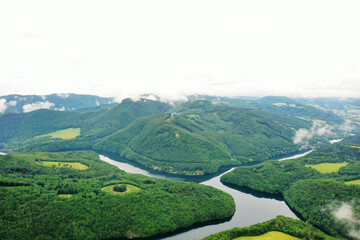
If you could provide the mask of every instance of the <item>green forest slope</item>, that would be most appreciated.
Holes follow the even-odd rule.
[[[239,237],[246,236],[258,236],[266,233],[272,231],[278,231],[302,239],[313,239],[332,240],[336,239],[332,237],[315,228],[309,224],[302,221],[293,219],[287,217],[279,216],[274,219],[261,223],[242,228],[235,228],[217,233],[204,238],[203,240],[232,240]]]
[[[232,165],[256,161],[263,161],[273,157],[297,151],[299,147],[293,143],[294,128],[290,125],[266,118],[256,110],[250,110],[219,104],[213,104],[209,101],[196,101],[188,102],[172,107],[163,103],[143,99],[137,102],[126,100],[111,109],[85,113],[70,112],[62,113],[47,110],[37,111],[27,114],[17,114],[14,126],[9,128],[5,127],[0,132],[4,133],[3,142],[5,147],[18,146],[16,152],[30,152],[76,150],[94,150],[114,153],[153,169],[172,173],[192,175],[200,175],[216,172],[221,166]],[[50,138],[40,138],[48,133],[66,128],[81,128],[81,135],[74,139],[67,140]],[[8,116],[0,117],[0,122],[6,125]],[[16,129],[24,129],[23,133]],[[43,124],[39,123],[40,116]],[[56,117],[52,117],[53,112]]]
[[[92,147],[96,150],[106,151],[119,154],[123,157],[138,162],[143,165],[151,168],[173,173],[190,174],[203,174],[216,172],[223,165],[234,165],[254,161],[264,161],[274,156],[296,151],[299,148],[292,143],[293,130],[288,126],[265,118],[251,111],[222,105],[214,105],[207,101],[198,101],[182,105],[177,114],[169,114],[157,115],[139,119],[135,121],[127,127],[105,138]]]
[[[222,176],[221,181],[227,184],[251,188],[260,191],[275,194],[282,194],[289,206],[296,210],[305,220],[326,232],[334,236],[353,237],[352,233],[354,229],[358,231],[360,228],[356,223],[360,217],[360,210],[358,202],[360,201],[360,189],[359,185],[348,185],[344,182],[360,179],[360,138],[356,136],[346,138],[343,142],[326,146],[304,157],[298,159],[282,161],[283,162],[271,161],[254,166],[236,168],[231,172]],[[320,163],[349,163],[344,167],[342,167],[337,171],[329,173],[322,173],[307,166]],[[335,209],[340,209],[345,203],[347,214],[352,216],[352,220],[341,219],[337,218]]]
[[[128,174],[100,160],[97,154],[93,152],[64,152],[56,153],[18,154],[0,156],[0,239],[106,239],[144,237],[167,233],[180,228],[188,227],[196,223],[231,217],[235,210],[234,201],[230,195],[208,186],[191,183],[179,182],[157,179],[134,174]],[[125,184],[131,190],[125,193],[115,194],[110,191],[102,191],[104,187],[117,184]],[[85,171],[72,168],[73,163],[80,163],[88,167]],[[44,166],[41,162],[60,162],[51,166]]]

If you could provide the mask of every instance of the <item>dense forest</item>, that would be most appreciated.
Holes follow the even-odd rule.
[[[228,218],[234,213],[235,209],[234,201],[230,195],[211,187],[188,182],[177,182],[152,178],[134,174],[128,174],[114,166],[101,161],[95,152],[76,152],[20,154],[0,155],[0,239],[102,239],[144,237],[167,233],[180,228],[188,227],[196,223]],[[125,185],[127,189],[123,192],[116,191],[115,186]]]
[[[90,96],[78,96],[69,94],[67,106],[76,111],[58,111],[42,109],[25,113],[12,113],[0,114],[0,149],[11,149],[10,155],[0,156],[0,238],[13,239],[109,239],[147,237],[167,233],[199,223],[227,219],[234,214],[235,204],[231,196],[214,188],[193,183],[175,182],[126,173],[101,161],[95,151],[114,154],[155,170],[177,174],[194,175],[203,175],[216,172],[223,166],[234,166],[242,164],[264,162],[256,165],[240,167],[221,177],[221,181],[226,184],[245,187],[272,194],[281,194],[292,209],[296,210],[307,223],[283,217],[245,228],[237,228],[210,236],[205,239],[232,239],[242,236],[257,236],[273,231],[278,231],[302,239],[333,239],[308,224],[316,226],[334,237],[356,238],[360,215],[359,201],[360,189],[356,184],[360,178],[360,138],[356,136],[348,137],[339,143],[323,146],[327,136],[314,136],[310,143],[323,147],[297,160],[276,161],[270,160],[276,157],[297,152],[302,145],[294,143],[294,134],[301,128],[311,130],[314,125],[343,124],[345,120],[332,113],[283,97],[268,97],[251,100],[198,96],[189,101],[170,104],[146,99],[133,100],[127,99],[116,105],[109,99]],[[58,104],[66,104],[58,96],[48,95]],[[28,98],[23,104],[39,98]],[[350,214],[351,218],[344,218],[344,212]]]
[[[32,111],[42,108],[46,108],[54,110],[67,111],[87,111],[98,110],[104,108],[108,108],[114,105],[114,98],[108,97],[101,97],[94,95],[88,95],[69,93],[60,93],[62,94],[38,95],[23,95],[15,94],[3,96],[0,96],[0,101],[5,101],[5,108],[0,113],[20,113]]]
[[[292,160],[280,161],[270,161],[254,166],[240,167],[235,169],[231,172],[222,176],[221,181],[227,184],[245,187],[264,192],[275,194],[282,194],[289,206],[296,210],[306,221],[317,226],[324,231],[334,236],[339,236],[354,237],[351,231],[359,227],[352,224],[346,224],[346,220],[342,219],[337,219],[333,212],[328,209],[333,208],[341,208],[342,204],[346,204],[351,207],[353,214],[355,220],[359,218],[360,209],[357,202],[360,198],[360,189],[358,185],[346,185],[352,180],[356,180],[360,179],[360,139],[357,135],[344,139],[344,141],[323,147],[301,158]],[[344,163],[340,168],[327,170],[330,172],[322,172],[315,166],[326,166],[328,169],[338,163]]]
[[[302,221],[290,218],[279,216],[274,219],[247,227],[241,228],[235,228],[217,233],[204,238],[203,240],[232,240],[239,237],[248,236],[258,236],[271,231],[277,231],[282,232],[295,237],[302,239],[327,240],[331,240],[336,239],[328,235],[317,229],[311,225]]]
[[[300,146],[293,144],[294,123],[279,121],[266,117],[258,110],[233,107],[223,104],[214,104],[210,101],[203,100],[191,101],[172,106],[164,103],[143,99],[135,102],[128,99],[113,108],[92,112],[83,113],[75,112],[59,112],[48,110],[40,110],[24,114],[6,114],[0,117],[0,144],[5,148],[12,148],[14,152],[29,152],[79,150],[93,150],[114,153],[153,169],[172,173],[190,175],[201,175],[217,172],[221,166],[238,165],[249,162],[264,161],[276,156],[297,152]],[[73,139],[64,139],[43,137],[52,132],[70,128],[81,128],[81,134]]]
[[[359,205],[360,195],[360,187],[357,185],[347,185],[341,182],[329,180],[315,179],[309,180],[302,180],[295,183],[287,190],[284,192],[284,196],[287,203],[303,217],[309,223],[336,237],[344,236],[353,239],[358,239],[360,226],[358,219],[360,218],[360,209]]]

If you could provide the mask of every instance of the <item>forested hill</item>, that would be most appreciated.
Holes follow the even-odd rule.
[[[319,107],[315,107],[310,104],[304,104],[304,101],[280,96],[269,96],[257,99],[251,98],[238,98],[218,97],[203,95],[199,95],[197,96],[192,96],[191,99],[209,100],[215,103],[222,103],[231,106],[258,110],[265,116],[291,125],[296,128],[300,127],[305,128],[311,127],[313,121],[322,121],[331,124],[339,124],[343,122],[343,118],[333,113],[331,109],[327,109]]]
[[[239,239],[237,240],[246,239],[265,239],[308,239],[312,239],[333,240],[338,239],[328,235],[317,229],[311,225],[302,221],[293,219],[287,217],[279,216],[274,219],[261,223],[256,224],[246,227],[241,228],[239,227],[213,234],[207,237],[203,238],[203,240],[228,240]],[[282,233],[279,236],[279,232]]]
[[[0,147],[6,145],[11,147],[34,143],[50,139],[39,138],[41,135],[68,128],[81,128],[81,137],[96,136],[101,136],[108,135],[126,126],[139,117],[166,112],[170,108],[167,104],[159,102],[148,100],[133,101],[126,99],[111,109],[107,109],[86,113],[63,111],[58,111],[43,109],[27,113],[16,114],[12,113],[0,115]]]
[[[101,161],[96,153],[92,152],[78,151],[73,152],[0,155],[0,239],[118,239],[154,236],[171,232],[177,229],[189,227],[194,224],[215,220],[225,219],[231,217],[235,210],[234,200],[230,195],[212,187],[188,182],[172,181],[152,178],[136,174],[128,174],[114,166]]]
[[[289,113],[285,114],[271,113],[261,110],[229,106],[229,105],[206,100],[195,100],[171,105],[157,101],[142,99],[135,101],[126,99],[110,109],[81,113],[82,112],[55,111],[42,109],[28,113],[0,115],[0,148],[15,148],[21,152],[79,150],[96,150],[114,153],[150,168],[173,173],[182,174],[199,175],[216,172],[221,166],[236,165],[249,162],[264,161],[279,156],[295,152],[301,147],[293,143],[295,131],[300,128],[311,128],[313,120],[305,120]],[[77,132],[78,134],[62,137],[67,132]]]
[[[209,101],[192,101],[174,106],[159,102],[144,99],[137,101],[127,99],[120,104],[110,109],[86,113],[70,112],[59,112],[47,110],[40,110],[25,114],[6,114],[0,117],[0,124],[7,127],[0,128],[3,145],[8,146],[22,146],[21,151],[48,151],[92,149],[115,153],[148,167],[162,171],[185,174],[203,174],[216,172],[222,166],[239,164],[254,161],[263,161],[276,156],[296,152],[300,148],[293,143],[294,130],[290,125],[268,118],[254,110],[232,107],[222,104],[214,104]],[[81,130],[81,134],[73,139],[62,140],[47,137],[50,132],[67,128],[77,128]]]
[[[71,110],[89,111],[93,110],[97,108],[104,108],[106,106],[111,106],[114,101],[113,98],[94,96],[96,95],[86,95],[67,93],[66,94],[62,93],[63,94],[39,95],[18,95],[16,94],[12,95],[0,96],[0,113],[19,113],[28,112],[40,109],[49,109],[63,111],[73,111]]]
[[[303,219],[326,232],[336,237],[343,236],[352,239],[359,239],[353,236],[352,230],[358,231],[360,227],[357,222],[353,225],[347,216],[351,216],[352,219],[359,219],[360,215],[359,203],[360,199],[360,138],[357,136],[351,136],[340,142],[323,147],[301,158],[283,161],[270,161],[255,166],[239,167],[221,177],[221,181],[227,184],[250,188],[258,191],[283,195],[288,205],[299,213]],[[341,218],[342,215],[336,215],[346,212],[346,216]]]

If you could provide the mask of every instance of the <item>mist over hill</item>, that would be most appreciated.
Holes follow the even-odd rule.
[[[264,161],[279,156],[293,153],[301,149],[303,145],[324,143],[330,138],[339,137],[345,134],[341,128],[346,122],[349,130],[346,134],[358,131],[341,117],[332,112],[303,104],[287,97],[266,97],[258,99],[243,99],[197,95],[188,97],[189,101],[159,102],[160,98],[152,95],[143,95],[154,100],[142,98],[138,99],[124,99],[121,103],[109,105],[103,109],[82,108],[76,111],[62,111],[46,109],[41,109],[25,113],[7,113],[0,115],[0,147],[12,149],[23,152],[77,150],[94,150],[114,153],[129,160],[137,162],[147,167],[161,171],[191,175],[196,174],[204,174],[216,172],[221,166],[234,165],[256,161]],[[79,129],[80,135],[73,139],[51,138],[49,134],[67,129]],[[91,105],[96,96],[88,96],[86,105]],[[64,101],[71,100],[71,95],[67,95]],[[86,102],[84,96],[78,97]]]
[[[0,96],[0,113],[18,113],[29,112],[40,109],[47,109],[63,111],[70,111],[82,109],[89,111],[99,109],[101,109],[101,106],[110,104],[114,102],[114,98],[102,97],[97,96],[93,95],[84,95],[69,93],[57,93],[59,94],[41,95],[20,95],[16,94],[12,95]]]

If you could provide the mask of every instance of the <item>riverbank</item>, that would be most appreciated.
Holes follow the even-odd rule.
[[[130,173],[135,173],[157,178],[166,179],[176,181],[190,181],[214,187],[230,194],[234,199],[236,206],[236,211],[232,218],[224,222],[210,222],[199,225],[195,225],[187,229],[182,229],[169,235],[153,237],[152,239],[170,240],[197,239],[201,239],[211,234],[236,227],[244,227],[269,220],[281,215],[296,219],[300,219],[296,215],[283,200],[284,199],[277,196],[267,195],[260,195],[256,193],[248,191],[241,191],[241,189],[235,189],[230,186],[223,185],[220,180],[221,176],[233,170],[235,167],[228,169],[222,169],[223,171],[212,176],[193,177],[187,176],[179,176],[168,174],[163,174],[157,171],[155,172],[140,166],[134,166],[130,161],[120,161],[121,159],[114,160],[109,157],[104,155],[100,155],[100,159],[110,164],[114,165],[123,170]],[[300,157],[311,152],[310,150],[308,152],[294,155],[291,157]]]

